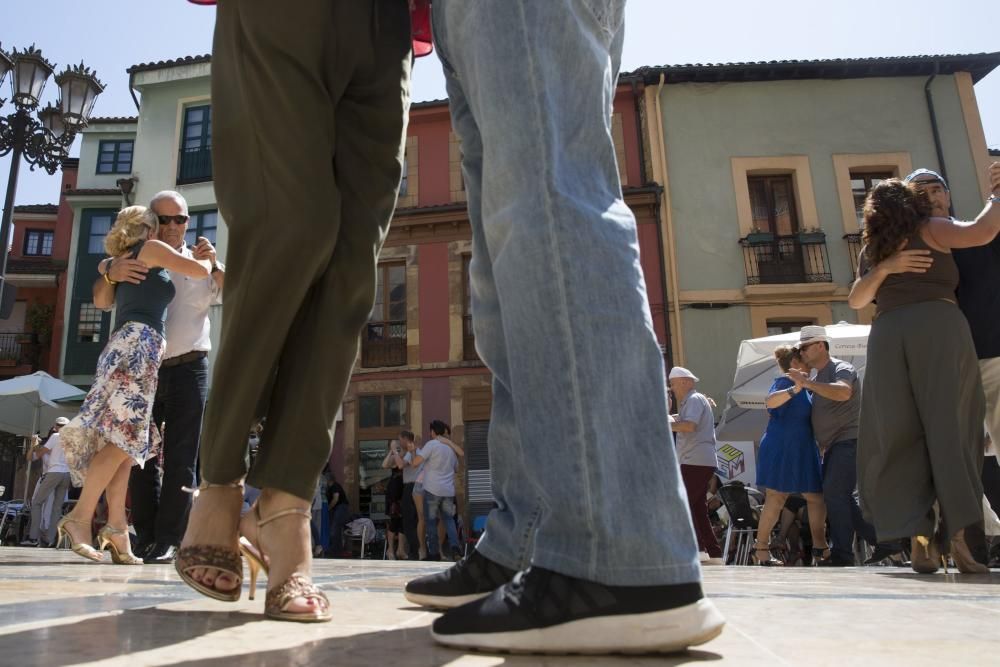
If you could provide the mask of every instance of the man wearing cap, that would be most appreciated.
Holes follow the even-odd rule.
[[[711,525],[706,501],[709,482],[717,471],[716,438],[712,406],[709,399],[695,389],[695,385],[699,380],[689,369],[675,366],[669,373],[668,382],[678,406],[678,414],[672,416],[671,428],[676,434],[677,456],[699,547],[699,558],[704,565],[723,565],[722,552]]]
[[[827,508],[831,542],[831,559],[821,564],[854,566],[853,544],[856,531],[870,544],[875,545],[877,541],[873,527],[864,521],[857,497],[856,449],[861,400],[861,385],[855,368],[849,363],[829,355],[829,338],[824,326],[806,326],[801,329],[798,347],[805,364],[816,371],[815,379],[810,379],[808,374],[792,369],[786,374],[796,385],[811,392],[813,401],[812,422],[815,437],[823,455],[823,495]]]
[[[59,430],[70,421],[64,417],[58,417],[53,426],[54,431],[44,444],[37,444],[28,451],[29,460],[36,460],[44,456],[49,455],[47,469],[39,481],[31,503],[31,521],[29,531],[29,539],[21,543],[22,546],[38,546],[40,537],[43,509],[49,496],[54,493],[51,511],[46,530],[45,543],[52,545],[55,541],[56,526],[61,516],[63,503],[71,486],[70,474],[61,443]]]
[[[986,399],[986,428],[994,442],[1000,441],[1000,316],[1000,235],[987,245],[952,250],[952,256],[959,270],[959,285],[956,291],[958,304],[969,324],[979,362],[981,377]],[[911,183],[926,195],[932,207],[931,215],[935,217],[952,218],[950,190],[946,181],[938,172],[921,168],[908,175],[903,182]],[[967,539],[972,541],[973,553],[983,549],[984,538],[967,530]],[[987,460],[986,465],[996,466],[995,460]]]

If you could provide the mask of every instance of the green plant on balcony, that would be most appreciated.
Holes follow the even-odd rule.
[[[818,227],[811,227],[806,229],[799,231],[797,236],[800,243],[807,244],[817,244],[825,242],[825,233]]]
[[[26,314],[26,323],[37,337],[39,343],[46,345],[50,342],[52,333],[55,309],[53,305],[35,302],[28,307]]]
[[[746,241],[751,245],[758,245],[770,243],[774,241],[774,235],[772,232],[760,229],[757,225],[754,225],[746,237]]]

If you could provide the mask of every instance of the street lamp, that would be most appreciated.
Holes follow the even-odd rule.
[[[68,67],[54,78],[61,95],[57,106],[48,105],[37,112],[38,120],[30,114],[40,103],[45,84],[56,68],[43,57],[41,51],[32,46],[20,51],[13,49],[9,55],[0,50],[0,86],[9,72],[11,77],[13,112],[0,119],[0,157],[12,153],[10,171],[0,228],[0,241],[3,245],[0,255],[0,285],[2,292],[0,303],[0,320],[8,316],[14,300],[14,291],[6,282],[6,271],[11,222],[19,168],[22,157],[32,170],[39,166],[52,175],[59,168],[78,132],[86,126],[97,97],[105,89],[94,72],[82,64]],[[6,102],[0,98],[0,107]]]

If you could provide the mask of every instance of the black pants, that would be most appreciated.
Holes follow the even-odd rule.
[[[414,483],[409,483],[404,485],[403,489],[402,504],[402,510],[403,532],[406,537],[407,543],[408,556],[410,560],[417,560],[419,557],[419,549],[420,539],[418,535],[418,518],[416,506],[413,497]]]
[[[131,497],[132,519],[139,541],[145,543],[179,544],[185,530],[192,496],[181,489],[185,486],[191,488],[197,486],[196,473],[200,435],[207,393],[208,367],[207,357],[159,370],[157,391],[153,408],[153,418],[157,426],[164,425],[162,467],[158,458],[146,462],[144,468],[132,467],[129,486]]]

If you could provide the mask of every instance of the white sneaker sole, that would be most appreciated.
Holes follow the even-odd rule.
[[[426,607],[438,609],[451,609],[480,599],[489,596],[490,592],[461,596],[441,596],[423,595],[404,591],[404,595],[407,600],[415,604]]]
[[[721,634],[725,621],[712,602],[704,598],[695,603],[671,610],[643,614],[604,616],[579,620],[545,628],[522,631],[457,635],[440,635],[432,630],[431,634],[436,641],[449,647],[515,653],[592,654],[620,653],[625,654],[669,653],[682,651],[690,647],[706,643]]]

